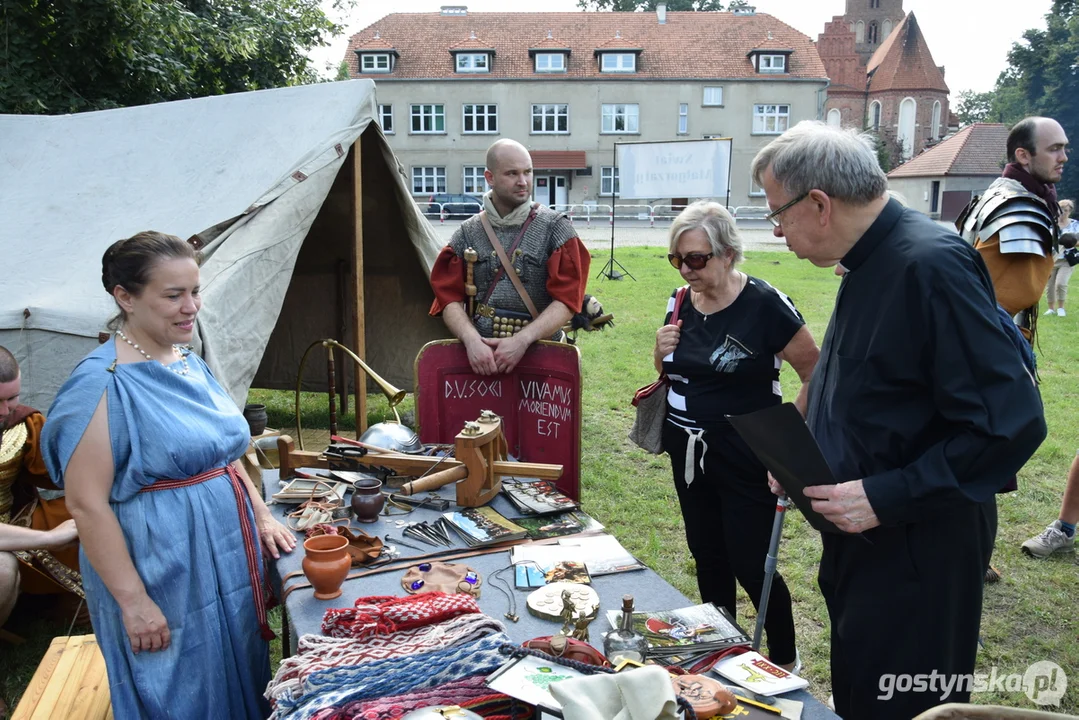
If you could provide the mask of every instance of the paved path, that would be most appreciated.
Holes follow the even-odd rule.
[[[615,228],[615,247],[643,246],[666,247],[668,243],[668,234],[669,223],[657,221],[655,227],[650,227],[647,222],[617,220]],[[785,242],[772,234],[770,227],[762,227],[762,222],[754,222],[744,226],[739,226],[745,250],[788,251]],[[582,240],[589,249],[595,250],[610,248],[611,228],[605,221],[588,223],[575,219],[575,226]],[[448,240],[460,222],[447,220],[444,224],[440,224],[436,218],[433,224],[440,237],[444,240]]]

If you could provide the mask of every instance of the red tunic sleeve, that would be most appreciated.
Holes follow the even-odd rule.
[[[560,301],[576,313],[581,311],[591,260],[590,254],[579,238],[575,237],[569,240],[553,253],[547,263],[548,277],[546,287],[552,299]]]
[[[431,272],[430,281],[435,297],[429,312],[430,316],[439,316],[447,305],[456,302],[464,302],[467,296],[465,290],[465,265],[461,258],[454,253],[451,247],[445,246],[436,259]]]

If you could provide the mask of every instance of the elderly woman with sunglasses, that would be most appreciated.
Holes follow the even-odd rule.
[[[779,372],[784,360],[792,365],[803,383],[795,402],[804,415],[806,385],[816,363],[818,348],[791,300],[763,280],[749,276],[735,267],[742,259],[741,241],[732,216],[717,202],[694,202],[671,223],[669,260],[688,285],[671,295],[664,326],[657,331],[654,358],[656,368],[671,379],[662,443],[669,454],[691,554],[695,560],[701,600],[725,607],[735,615],[736,581],[744,588],[755,606],[759,606],[764,580],[764,567],[775,511],[775,499],[768,487],[766,469],[728,423],[724,416],[748,413],[781,403]],[[790,592],[778,573],[772,586],[765,623],[771,660],[792,670],[797,659]],[[684,293],[676,323],[669,325],[678,293]]]

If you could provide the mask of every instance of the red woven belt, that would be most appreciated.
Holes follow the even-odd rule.
[[[235,469],[231,464],[223,468],[216,468],[185,479],[159,479],[152,484],[141,489],[140,493],[168,490],[195,485],[228,474],[236,501],[243,539],[247,564],[261,636],[267,641],[275,637],[267,622],[267,606],[259,573],[259,562],[260,554],[257,537],[247,512],[247,490]]]

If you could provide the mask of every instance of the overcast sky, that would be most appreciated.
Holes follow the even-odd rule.
[[[975,4],[964,0],[905,0],[904,9],[915,13],[937,64],[946,67],[946,80],[954,98],[962,89],[991,90],[998,75],[1007,65],[1006,53],[1028,28],[1045,28],[1044,16],[1051,6],[1051,0],[983,0]],[[373,0],[359,0],[358,6],[345,17],[334,16],[347,27],[347,33],[333,41],[331,47],[319,49],[311,55],[321,69],[328,62],[336,67],[344,57],[349,36],[374,23],[392,6],[393,12],[436,12],[443,4],[464,4],[472,11],[535,10],[535,5],[503,0],[395,0],[391,3],[380,3]],[[845,12],[845,0],[756,0],[757,11],[770,14],[816,40],[826,21]],[[578,11],[575,0],[545,0],[543,11]]]

